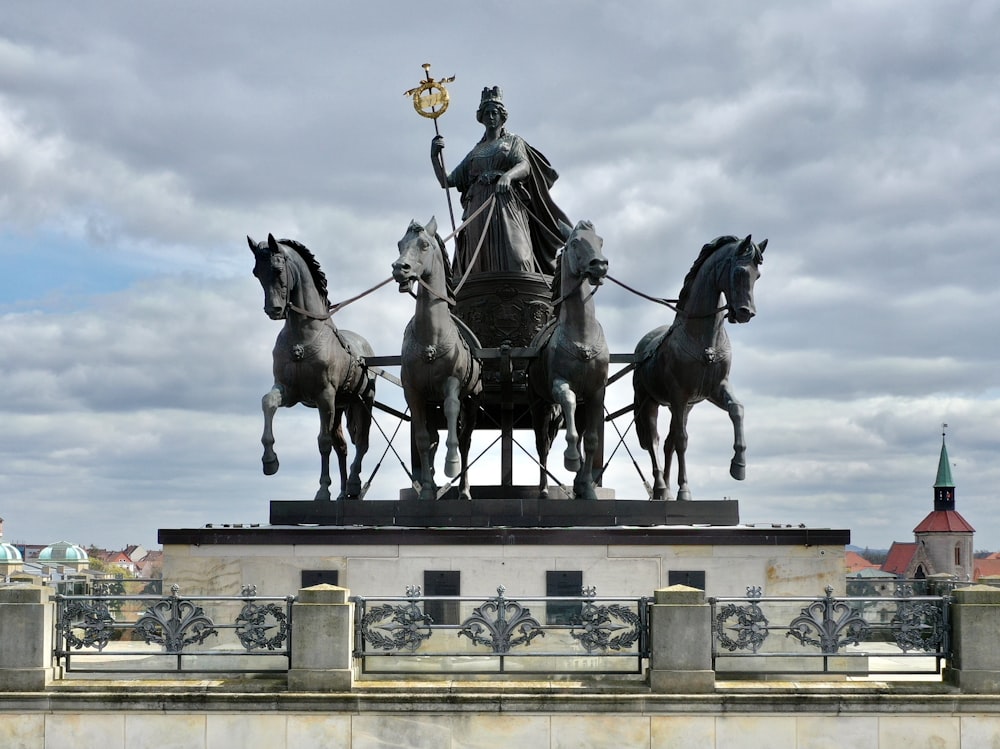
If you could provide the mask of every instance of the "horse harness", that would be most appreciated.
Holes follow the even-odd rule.
[[[318,355],[322,344],[321,338],[326,339],[324,332],[331,333],[348,355],[348,368],[341,386],[338,390],[357,396],[361,390],[360,385],[366,380],[364,376],[368,369],[367,364],[363,358],[355,353],[348,342],[337,327],[330,323],[317,333],[307,342],[293,344],[288,351],[293,362],[301,362]]]

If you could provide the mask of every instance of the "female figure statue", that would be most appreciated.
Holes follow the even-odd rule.
[[[486,129],[482,138],[450,175],[445,173],[442,154],[445,140],[439,135],[432,140],[431,158],[436,177],[443,188],[456,187],[461,195],[464,222],[495,196],[495,204],[484,208],[457,236],[453,272],[459,277],[471,268],[471,273],[497,271],[553,274],[555,256],[562,243],[558,222],[571,223],[550,198],[549,189],[558,176],[545,157],[518,136],[507,132],[504,126],[507,118],[500,87],[483,88],[477,119]]]

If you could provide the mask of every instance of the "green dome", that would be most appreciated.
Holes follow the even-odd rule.
[[[22,562],[22,557],[18,549],[9,543],[2,542],[0,545],[0,564],[7,564]]]
[[[77,564],[89,562],[88,554],[79,546],[65,542],[58,542],[48,546],[40,552],[38,559],[41,562],[47,562]]]

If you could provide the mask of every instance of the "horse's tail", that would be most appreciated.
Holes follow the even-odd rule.
[[[641,363],[636,366],[633,375],[633,391],[634,395],[633,406],[633,413],[636,432],[640,447],[645,450],[649,449],[653,441],[649,420],[643,418],[641,408],[649,396],[641,380],[642,373]]]

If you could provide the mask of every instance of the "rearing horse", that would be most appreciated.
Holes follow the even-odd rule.
[[[362,487],[360,476],[362,460],[368,449],[375,389],[375,374],[364,365],[363,355],[373,355],[373,349],[365,339],[355,333],[338,330],[331,320],[326,278],[313,254],[301,243],[286,238],[278,242],[270,233],[266,242],[247,241],[255,258],[254,274],[264,290],[264,311],[273,320],[285,320],[273,350],[274,387],[262,398],[264,420],[262,464],[265,475],[274,475],[280,467],[274,450],[273,417],[279,406],[290,407],[300,403],[319,409],[320,423],[318,442],[321,459],[320,485],[315,500],[331,500],[329,459],[332,448],[336,450],[341,481],[339,498],[360,499]],[[348,476],[346,464],[347,446],[341,425],[341,416],[345,414],[355,453]]]
[[[392,275],[402,292],[408,292],[413,282],[417,283],[415,314],[406,327],[403,338],[400,375],[406,401],[411,413],[411,429],[418,465],[414,465],[414,475],[420,486],[420,499],[435,499],[437,491],[434,481],[433,455],[437,442],[436,406],[441,405],[447,426],[445,474],[449,479],[461,475],[459,494],[461,499],[471,499],[468,471],[468,455],[482,388],[480,362],[474,357],[466,336],[474,338],[470,331],[460,331],[450,311],[449,284],[451,272],[443,242],[437,235],[437,221],[432,217],[425,228],[413,220],[398,245],[399,257],[392,265]]]
[[[724,322],[747,323],[755,314],[753,292],[767,243],[766,239],[757,246],[749,235],[742,240],[732,236],[723,236],[705,245],[686,277],[679,298],[673,324],[655,329],[641,338],[635,350],[635,370],[633,376],[635,420],[640,446],[648,451],[653,466],[653,499],[671,499],[665,477],[669,478],[672,453],[677,455],[678,500],[691,500],[685,458],[687,443],[687,417],[694,404],[706,399],[729,414],[734,430],[734,454],[729,473],[737,481],[745,478],[745,443],[743,429],[743,406],[733,395],[728,380],[731,361],[731,348]],[[671,410],[670,429],[664,442],[662,468],[659,459],[658,408],[666,404]],[[725,306],[720,306],[720,297],[725,298]]]
[[[529,389],[532,395],[531,411],[540,465],[539,495],[547,497],[547,458],[551,440],[552,403],[560,407],[566,431],[565,469],[577,472],[574,481],[574,497],[580,499],[597,499],[592,466],[599,444],[604,415],[604,401],[610,356],[603,330],[595,315],[593,295],[608,273],[608,262],[602,253],[603,239],[596,234],[592,222],[580,221],[575,228],[560,224],[566,244],[558,260],[559,292],[556,322],[539,332],[532,344],[540,347],[538,358],[531,361],[528,368]]]

